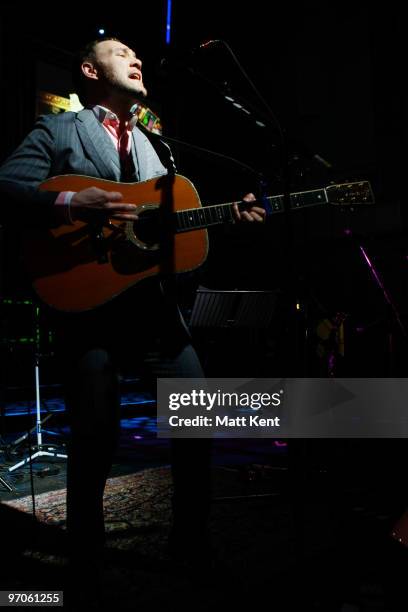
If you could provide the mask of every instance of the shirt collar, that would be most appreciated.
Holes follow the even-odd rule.
[[[99,122],[104,125],[112,125],[116,129],[119,127],[120,123],[118,118],[116,114],[111,111],[107,108],[100,105],[96,105],[91,108]],[[130,120],[135,116],[135,112],[132,112],[134,108],[133,106],[129,115],[129,120],[128,125],[131,130],[134,126],[134,122]]]

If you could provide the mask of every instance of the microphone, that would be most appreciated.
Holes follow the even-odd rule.
[[[323,157],[317,153],[316,153],[314,154],[313,155],[313,159],[314,159],[323,166],[327,169],[331,169],[333,168],[333,164]]]
[[[172,67],[178,67],[187,68],[193,71],[193,69],[189,64],[193,57],[202,51],[222,43],[222,41],[217,39],[210,39],[212,40],[205,41],[198,45],[198,46],[178,55],[174,54],[161,58],[159,65],[160,65],[160,69],[164,69]]]
[[[211,39],[200,44],[199,46],[195,51],[208,48],[208,47],[213,46],[222,42],[221,40],[217,39]]]

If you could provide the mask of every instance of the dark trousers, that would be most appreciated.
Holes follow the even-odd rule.
[[[67,527],[73,547],[88,545],[91,550],[101,546],[104,540],[103,493],[119,438],[120,414],[119,372],[122,368],[144,378],[147,388],[155,390],[157,377],[201,378],[203,371],[178,310],[159,293],[143,295],[143,300],[125,298],[117,300],[113,305],[96,312],[68,317],[60,321],[59,334],[61,350],[67,381],[67,403],[70,417],[71,433],[68,457],[67,488]],[[210,440],[172,440],[173,510],[173,526],[178,535],[204,532],[209,510],[210,490]]]

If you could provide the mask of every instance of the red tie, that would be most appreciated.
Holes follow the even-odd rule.
[[[119,153],[121,168],[121,181],[127,182],[131,181],[134,177],[134,166],[131,151],[130,140],[131,134],[130,130],[127,129],[128,125],[121,125],[119,131]]]

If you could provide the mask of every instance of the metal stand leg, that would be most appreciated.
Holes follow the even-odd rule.
[[[44,445],[42,441],[42,432],[41,409],[40,395],[39,372],[39,355],[37,354],[35,358],[35,375],[36,397],[36,427],[37,443],[32,449],[34,452],[24,459],[8,469],[9,472],[13,472],[20,467],[24,466],[35,460],[36,458],[44,456],[62,458],[67,458],[67,454],[58,452],[54,447],[48,445]]]
[[[0,485],[1,485],[10,492],[14,491],[13,490],[13,489],[9,483],[4,479],[0,476]]]
[[[10,492],[13,490],[12,486],[6,480],[0,476],[0,486],[1,486]],[[0,436],[0,449],[7,447],[1,435]],[[0,451],[3,452],[3,450]]]

